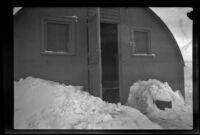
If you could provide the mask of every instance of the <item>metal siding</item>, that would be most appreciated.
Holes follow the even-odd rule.
[[[168,31],[165,30],[162,26],[162,22],[160,22],[156,19],[152,17],[150,13],[144,8],[122,8],[121,13],[120,31],[121,31],[120,41],[121,51],[122,53],[121,64],[122,88],[120,94],[120,99],[123,105],[125,103],[129,94],[130,86],[135,82],[139,80],[157,79],[163,82],[168,82],[174,91],[179,89],[184,96],[184,88],[183,69],[182,62],[179,56],[178,52],[176,48],[177,45],[169,35]],[[152,53],[154,53],[156,57],[140,56],[135,56],[131,55],[130,38],[131,40],[130,33],[130,29],[131,27],[147,29],[151,31],[151,47]]]
[[[14,21],[14,79],[19,81],[19,78],[30,76],[37,77],[58,82],[72,85],[82,85],[87,91],[88,87],[87,76],[88,78],[87,71],[87,41],[86,24],[87,10],[84,8],[24,8],[23,14],[18,14],[17,18]],[[76,24],[75,37],[76,37],[75,44],[76,51],[74,55],[41,54],[42,39],[41,24],[41,18],[48,16],[54,17],[67,16],[76,15],[80,18]]]
[[[131,24],[135,27],[142,27],[150,29],[152,32],[151,36],[152,52],[156,54],[156,58],[132,57],[128,63],[127,61],[130,57],[129,42],[129,17],[125,9],[121,8],[121,12],[119,12],[119,8],[101,8],[101,21],[106,19],[113,21],[120,22],[119,26],[119,46],[121,54],[120,65],[120,81],[120,99],[122,103],[125,103],[128,95],[130,86],[136,81],[141,80],[145,80],[149,78],[154,78],[163,81],[169,81],[172,85],[172,90],[180,89],[184,95],[184,75],[183,66],[180,57],[176,57],[180,54],[175,47],[177,45],[169,35],[170,33],[163,28],[160,21],[151,16],[148,11],[140,8],[131,8],[135,10],[130,12],[132,21]],[[70,84],[83,84],[87,86],[87,66],[87,59],[86,22],[83,20],[78,20],[82,22],[78,25],[78,29],[76,37],[78,37],[77,42],[77,57],[71,56],[66,57],[62,56],[49,56],[47,55],[43,56],[39,53],[40,49],[40,32],[38,26],[38,15],[35,15],[35,12],[41,15],[45,13],[35,10],[37,11],[31,11],[30,13],[28,9],[15,17],[14,28],[14,74],[15,80],[28,75],[32,75],[46,79],[50,79],[61,82],[67,82]],[[79,13],[80,18],[84,18],[89,17],[95,13],[93,8],[86,8],[83,13]],[[57,9],[49,8],[51,15],[55,15],[57,11],[63,14]],[[79,8],[73,10],[69,9],[64,12],[79,12],[80,12]],[[174,82],[170,82],[171,78],[175,78],[176,85],[173,85]]]

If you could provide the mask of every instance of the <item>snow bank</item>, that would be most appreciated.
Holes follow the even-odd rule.
[[[88,93],[80,90],[79,87],[68,86],[54,82],[32,77],[28,77],[25,79],[21,79],[17,82],[14,82],[14,128],[17,129],[158,129],[162,128],[159,125],[152,122],[143,114],[139,111],[133,108],[121,105],[122,104],[113,104],[104,102],[100,98],[92,96]]]
[[[149,79],[148,81],[138,81],[133,84],[130,88],[130,91],[128,99],[126,105],[133,107],[139,110],[143,113],[147,115],[149,119],[153,120],[153,121],[158,123],[164,127],[165,128],[192,128],[192,114],[191,110],[193,109],[188,106],[185,106],[184,99],[179,91],[174,92],[168,84],[167,82],[163,83],[157,80],[153,79]],[[155,103],[155,101],[162,101],[166,102],[171,103],[171,107],[166,108],[163,110],[159,108],[158,107]]]

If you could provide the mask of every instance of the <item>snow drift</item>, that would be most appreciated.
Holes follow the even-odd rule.
[[[147,115],[147,117],[153,121],[158,123],[165,128],[170,128],[177,129],[181,128],[182,129],[192,128],[192,111],[191,113],[192,108],[188,106],[185,106],[184,98],[183,98],[181,94],[178,90],[174,92],[168,84],[167,82],[163,83],[157,80],[153,79],[149,79],[148,81],[138,81],[133,84],[130,88],[130,91],[128,99],[126,105],[133,107],[141,111],[142,113]],[[156,103],[156,101],[160,101],[164,103],[171,103],[171,104],[170,108],[169,106],[165,108],[160,109]]]
[[[136,109],[126,106],[119,104],[113,104],[104,102],[100,98],[92,96],[87,92],[80,90],[80,87],[68,86],[54,82],[32,77],[28,77],[25,79],[21,79],[17,82],[14,82],[14,128],[17,129],[160,129],[161,127],[157,124],[150,121],[146,116]]]

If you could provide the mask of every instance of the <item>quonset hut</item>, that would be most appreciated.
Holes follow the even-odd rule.
[[[156,14],[148,8],[127,8],[123,7],[117,8],[95,8],[91,7],[73,8],[23,8],[14,15],[14,78],[16,81],[23,77],[31,76],[73,85],[84,86],[84,90],[88,91],[92,94],[110,102],[120,102],[124,104],[128,97],[130,85],[139,80],[146,80],[150,78],[157,79],[164,82],[167,81],[173,90],[180,90],[184,96],[184,62],[179,48],[172,34],[166,26]]]

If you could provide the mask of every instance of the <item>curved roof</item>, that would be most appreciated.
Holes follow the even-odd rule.
[[[156,18],[154,19],[158,19],[157,20],[163,27],[168,34],[169,32],[169,37],[171,38],[175,45],[175,48],[178,53],[178,56],[181,61],[182,64],[185,65],[184,62],[184,60],[180,49],[177,42],[174,37],[172,33],[167,26],[158,15],[155,15],[157,14],[150,9],[151,8],[146,8],[147,11],[154,17]]]
[[[181,61],[182,64],[185,65],[184,62],[184,60],[180,49],[177,43],[177,42],[174,37],[172,33],[167,26],[157,14],[156,16],[156,12],[155,14],[150,8],[145,8],[154,18],[155,16],[155,20],[156,18],[159,23],[160,21],[160,23],[166,31],[168,34],[169,32],[169,37],[171,38],[175,45],[175,48],[178,53],[178,56]],[[19,11],[23,9],[23,7],[15,7],[13,11],[13,15],[16,15]]]

